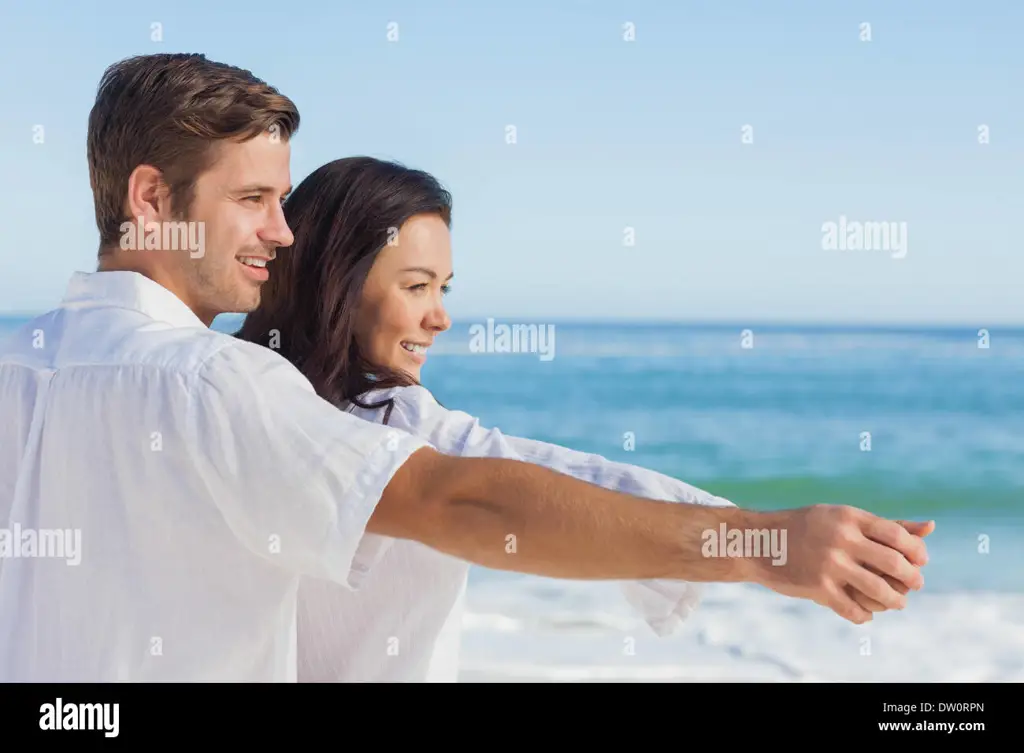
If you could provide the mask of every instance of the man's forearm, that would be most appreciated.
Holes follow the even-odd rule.
[[[754,563],[744,558],[704,556],[705,532],[719,533],[723,522],[729,529],[748,527],[756,513],[732,507],[715,507],[649,500],[602,488],[534,464],[511,460],[487,458],[445,458],[432,474],[430,495],[439,502],[433,509],[437,517],[413,538],[444,553],[490,568],[568,579],[636,580],[665,578],[701,582],[737,582],[754,580]]]

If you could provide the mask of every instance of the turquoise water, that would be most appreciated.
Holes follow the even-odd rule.
[[[554,442],[673,475],[747,507],[766,509],[821,503],[852,504],[891,518],[936,519],[927,576],[929,590],[1024,590],[1024,330],[988,329],[987,347],[979,347],[979,329],[870,329],[773,327],[745,326],[705,326],[554,323],[554,357],[547,360],[538,352],[472,352],[469,322],[462,322],[439,338],[423,370],[423,381],[444,405],[471,413],[508,434]],[[238,318],[222,317],[214,328],[231,332]],[[0,335],[18,322],[0,320]]]
[[[447,407],[464,410],[508,434],[544,440],[667,473],[752,509],[773,509],[821,503],[854,505],[887,517],[937,521],[926,574],[928,591],[1024,591],[1024,329],[978,328],[955,329],[729,326],[554,323],[554,348],[542,354],[539,339],[520,341],[520,353],[473,352],[472,326],[483,322],[459,322],[437,340],[422,374],[423,382]],[[506,574],[476,571],[476,579],[517,578]],[[238,319],[226,318],[217,327],[230,332]]]

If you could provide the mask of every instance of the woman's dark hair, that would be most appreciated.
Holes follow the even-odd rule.
[[[359,396],[372,389],[418,384],[411,375],[369,362],[356,344],[356,317],[365,280],[379,252],[409,218],[423,214],[439,215],[450,228],[452,196],[430,174],[392,162],[366,157],[351,157],[326,163],[302,181],[285,203],[284,214],[295,239],[292,246],[278,251],[268,281],[263,285],[260,307],[249,313],[235,337],[275,349],[301,371],[320,396],[338,406],[347,400],[366,408],[381,407],[360,402]]]

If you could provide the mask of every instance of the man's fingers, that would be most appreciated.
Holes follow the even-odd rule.
[[[874,613],[888,611],[884,605],[867,596],[851,586],[847,585],[844,591],[862,607]],[[864,565],[863,567],[881,578],[894,590],[903,595],[907,594],[910,590],[907,585],[887,575],[882,574],[870,565]]]
[[[847,595],[851,598],[860,606],[870,612],[875,613],[887,611],[885,606],[867,596],[848,585],[844,590]]]
[[[906,584],[880,572],[877,569],[870,565],[865,564],[864,567],[882,578],[895,590],[902,594],[907,594],[910,589]]]
[[[908,562],[900,552],[871,540],[865,539],[860,545],[855,545],[851,553],[856,561],[870,567],[873,573],[882,577],[888,576],[903,584],[909,588],[917,590],[923,586],[923,578],[918,568]]]
[[[844,570],[843,574],[848,585],[873,601],[879,603],[886,609],[903,609],[906,605],[906,597],[892,588],[883,577],[855,562],[851,562]]]
[[[904,526],[897,522],[880,518],[876,518],[865,525],[863,531],[866,537],[901,553],[909,562],[919,565],[927,564],[927,549],[922,539],[909,532]],[[884,567],[883,572],[889,572]]]
[[[924,538],[934,531],[936,522],[932,521],[920,522],[901,520],[894,521],[904,527],[910,534]]]
[[[829,588],[827,606],[840,616],[856,624],[862,624],[873,619],[872,613],[868,610],[857,604],[857,602],[837,586]]]

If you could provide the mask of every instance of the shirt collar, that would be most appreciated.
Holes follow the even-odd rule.
[[[76,271],[70,281],[61,305],[65,308],[89,308],[110,306],[131,309],[142,313],[154,319],[179,327],[207,327],[184,302],[168,289],[140,273],[132,271],[99,271],[90,273]]]

